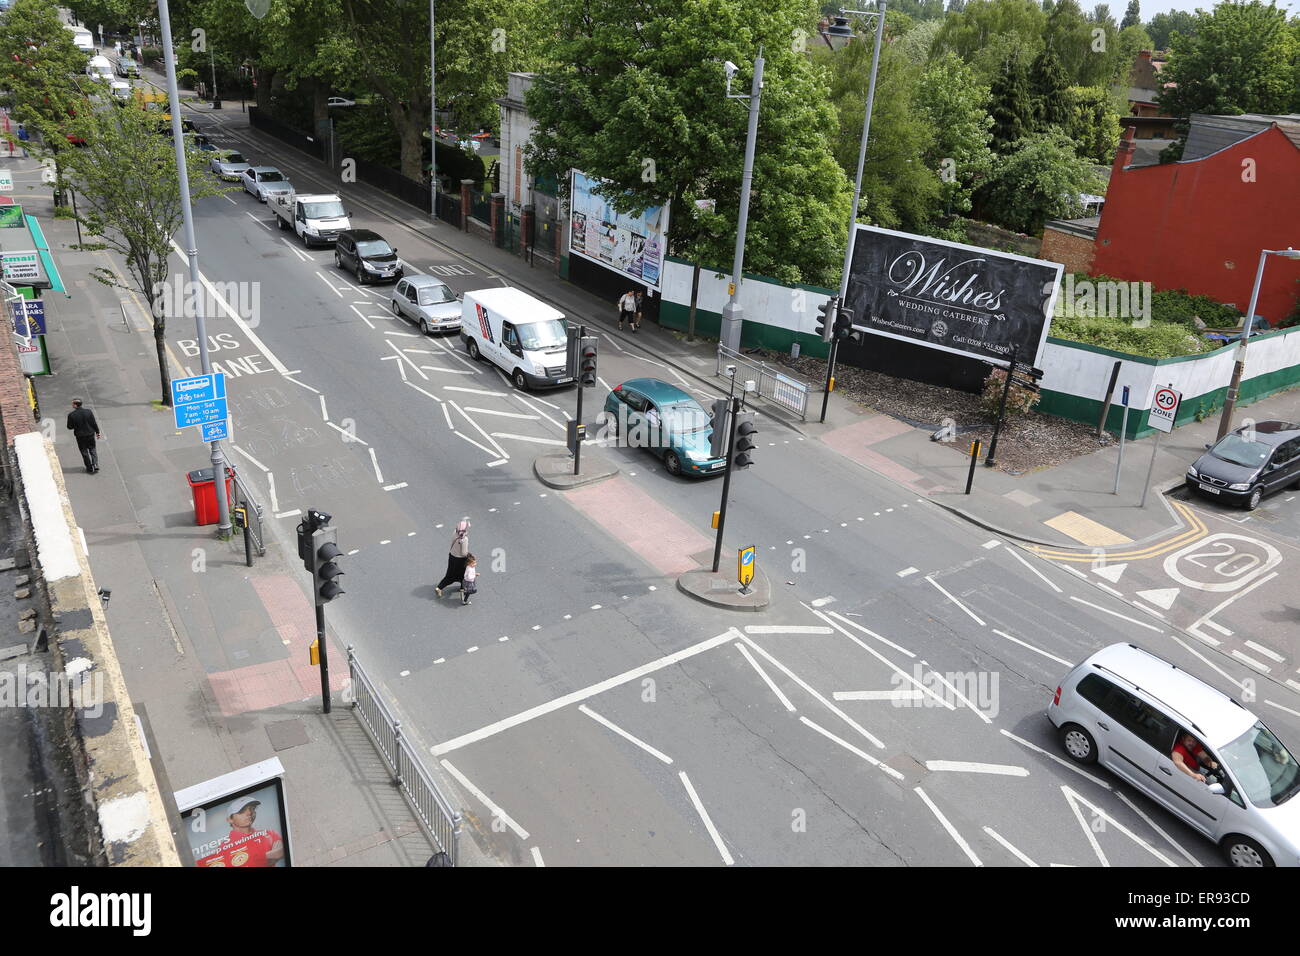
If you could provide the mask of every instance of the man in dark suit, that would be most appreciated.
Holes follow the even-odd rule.
[[[93,412],[82,407],[81,399],[74,399],[72,403],[73,407],[67,418],[67,428],[72,430],[88,473],[97,473],[99,469],[97,457],[96,440],[101,437],[98,425]]]

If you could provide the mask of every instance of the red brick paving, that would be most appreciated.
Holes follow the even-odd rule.
[[[565,497],[576,507],[594,520],[629,549],[629,557],[639,557],[665,575],[676,575],[699,566],[689,555],[711,548],[712,540],[685,522],[627,479],[620,476],[593,485],[564,492]]]

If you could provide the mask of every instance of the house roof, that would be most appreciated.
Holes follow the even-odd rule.
[[[1100,221],[1100,215],[1071,220],[1051,220],[1045,223],[1045,228],[1091,240],[1095,240]]]
[[[1148,89],[1136,87],[1129,87],[1127,91],[1127,98],[1130,102],[1145,103],[1143,104],[1157,105],[1157,91],[1152,89]]]
[[[1235,116],[1192,114],[1183,155],[1184,162],[1203,158],[1259,133],[1275,124],[1300,150],[1300,114],[1246,114]]]

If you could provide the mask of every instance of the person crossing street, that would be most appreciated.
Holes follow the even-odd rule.
[[[443,579],[435,586],[435,592],[440,599],[443,595],[443,591],[454,583],[463,586],[467,561],[470,553],[468,532],[470,528],[470,522],[466,520],[461,520],[456,527],[455,533],[449,548],[447,569]]]

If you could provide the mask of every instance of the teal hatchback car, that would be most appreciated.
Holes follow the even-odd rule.
[[[712,457],[710,451],[712,424],[710,416],[691,396],[678,387],[657,379],[642,378],[629,380],[613,388],[604,403],[604,418],[618,435],[620,445],[649,450],[663,459],[668,473],[675,475],[703,476],[723,473],[727,459]]]

